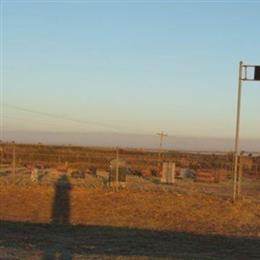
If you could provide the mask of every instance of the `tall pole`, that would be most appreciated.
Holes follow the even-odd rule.
[[[165,136],[166,138],[167,134],[166,134],[162,131],[159,133],[156,134],[160,137],[159,149],[158,156],[158,168],[160,167],[161,159],[162,150],[163,144],[163,140]]]
[[[3,161],[3,147],[0,147],[0,169],[2,167]]]
[[[238,172],[239,154],[239,145],[240,127],[240,119],[241,103],[242,85],[242,71],[243,65],[242,61],[240,61],[239,66],[239,70],[238,89],[237,108],[236,125],[235,142],[234,167],[234,175],[233,194],[233,199],[234,201],[237,199],[238,183]]]
[[[242,176],[243,170],[243,166],[242,157],[241,154],[239,158],[238,169],[238,176],[237,191],[237,198],[239,198],[240,197],[241,189]]]
[[[118,190],[119,182],[119,150],[117,146],[116,151],[116,192]]]
[[[13,142],[13,147],[12,162],[12,170],[13,176],[16,172],[16,151],[15,142]]]

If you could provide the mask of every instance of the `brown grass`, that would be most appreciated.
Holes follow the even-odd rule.
[[[260,204],[252,200],[243,200],[234,204],[230,201],[226,199],[222,199],[207,195],[195,194],[190,195],[175,192],[137,191],[127,191],[113,192],[108,190],[98,189],[91,189],[73,188],[70,193],[70,223],[74,225],[78,224],[150,229],[155,230],[163,230],[204,234],[216,234],[240,236],[248,236],[255,237],[260,235]],[[41,186],[33,185],[25,187],[14,185],[6,187],[1,187],[0,194],[1,199],[0,208],[0,220],[29,222],[36,223],[51,223],[52,207],[54,195],[54,188],[49,186]]]

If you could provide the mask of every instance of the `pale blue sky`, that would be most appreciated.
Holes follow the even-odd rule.
[[[201,3],[159,2],[103,1],[98,3],[83,1],[74,2],[70,1],[40,1],[3,1],[3,41],[4,83],[4,103],[27,109],[91,122],[87,124],[78,123],[22,111],[12,107],[5,107],[5,130],[77,131],[81,132],[96,131],[116,131],[124,133],[155,133],[163,128],[169,135],[186,136],[232,137],[234,133],[234,124],[236,97],[238,64],[240,60],[254,64],[260,63],[260,2],[242,3]],[[243,103],[242,124],[242,137],[260,139],[260,124],[259,120],[260,102],[260,83],[245,83]]]

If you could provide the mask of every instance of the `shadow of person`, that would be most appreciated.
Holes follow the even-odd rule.
[[[57,181],[55,185],[55,192],[52,211],[52,224],[69,224],[70,222],[70,195],[71,185],[66,175],[62,175]]]

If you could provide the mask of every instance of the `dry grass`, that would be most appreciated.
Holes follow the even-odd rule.
[[[243,200],[235,204],[228,200],[206,195],[197,194],[193,193],[192,195],[179,193],[171,191],[166,192],[158,191],[127,191],[113,192],[108,190],[98,189],[93,189],[73,188],[70,193],[70,223],[74,225],[78,224],[150,229],[155,230],[163,230],[204,234],[215,234],[256,237],[260,235],[260,204],[251,200]],[[23,186],[12,185],[5,188],[1,187],[0,194],[1,199],[0,208],[0,220],[31,222],[34,223],[51,223],[52,209],[55,189],[50,186],[39,186],[37,185]]]
[[[10,175],[0,177],[0,223],[1,227],[0,254],[0,259],[58,259],[91,259],[235,259],[259,259],[260,255],[259,247],[260,227],[260,203],[255,199],[244,199],[234,204],[230,200],[231,183],[209,184],[178,180],[174,186],[157,184],[158,178],[146,179],[132,176],[128,178],[128,185],[127,189],[115,192],[104,186],[101,179],[88,175],[83,179],[68,178],[72,188],[68,191],[68,197],[60,194],[59,202],[61,206],[66,199],[69,204],[66,210],[69,215],[69,225],[53,225],[53,219],[55,209],[54,202],[58,192],[54,185],[62,175],[57,172],[51,172],[43,177],[38,184],[33,184],[28,173],[17,173],[15,177]],[[259,183],[253,184],[249,181],[245,186],[251,189],[254,196],[259,196]]]
[[[80,224],[85,225],[115,226],[119,227],[138,228],[207,234],[215,234],[245,236],[260,236],[260,216],[259,193],[260,183],[249,179],[244,180],[243,192],[249,196],[234,204],[230,200],[232,188],[232,181],[216,184],[197,183],[190,180],[177,180],[175,185],[164,185],[158,184],[158,179],[154,178],[145,179],[140,177],[128,176],[127,189],[119,192],[113,192],[105,186],[103,180],[87,174],[84,179],[67,178],[73,188],[69,191],[70,205],[68,210],[70,214],[70,223],[74,225]],[[18,173],[14,176],[10,175],[0,177],[0,220],[31,222],[36,223],[48,223],[52,221],[53,206],[55,194],[55,185],[62,174],[53,170],[42,177],[39,184],[32,184],[29,172],[24,172],[25,169],[18,169]]]

